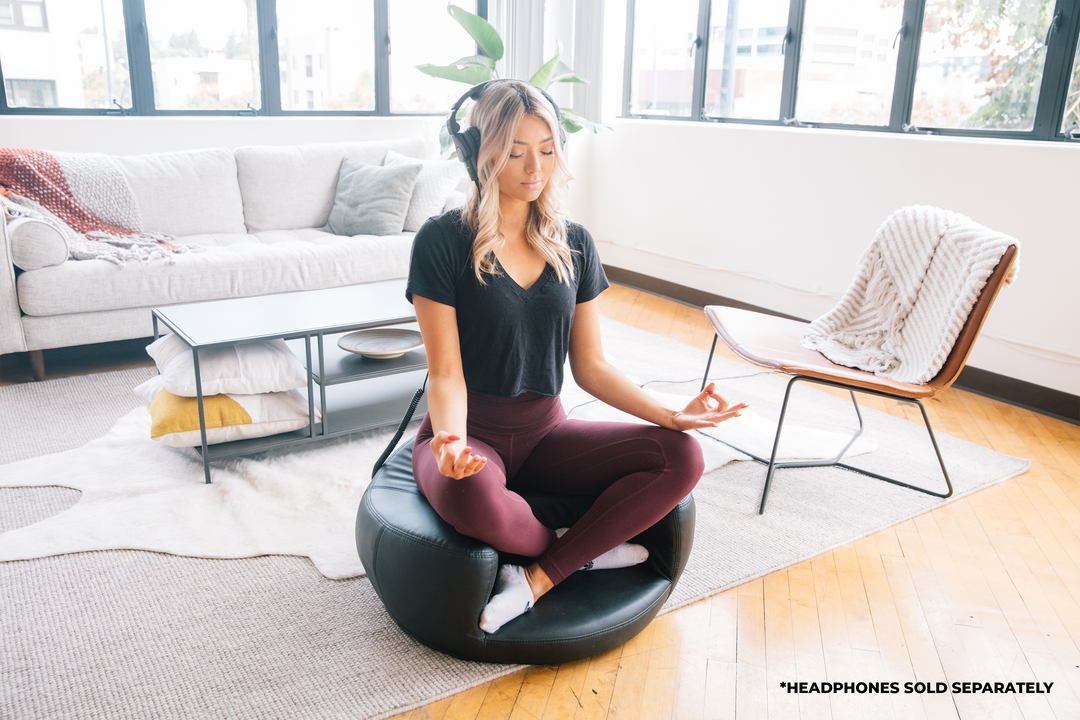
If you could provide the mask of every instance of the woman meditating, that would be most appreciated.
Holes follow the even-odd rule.
[[[609,286],[589,232],[561,216],[561,195],[569,174],[563,159],[564,148],[558,108],[542,90],[521,81],[496,80],[474,89],[461,100],[474,96],[467,141],[458,143],[462,161],[473,161],[477,188],[463,208],[429,219],[415,236],[407,288],[426,346],[430,376],[427,413],[416,438],[412,461],[416,484],[438,514],[463,534],[483,541],[499,551],[536,559],[530,566],[500,566],[493,596],[481,614],[480,627],[489,634],[530,608],[541,596],[576,570],[623,567],[645,560],[648,551],[627,541],[663,518],[695,487],[704,468],[698,441],[681,431],[711,426],[738,415],[744,405],[731,406],[709,386],[682,410],[666,409],[606,361],[601,344],[597,296]],[[567,354],[575,381],[599,400],[653,424],[595,422],[567,419],[559,398]],[[562,494],[598,496],[588,512],[569,529],[544,527],[516,489],[531,488]],[[447,124],[457,134],[456,105]]]

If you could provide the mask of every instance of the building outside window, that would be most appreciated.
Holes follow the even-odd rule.
[[[154,108],[164,110],[237,110],[261,107],[261,93],[256,6],[255,0],[185,0],[181,3],[170,0],[144,0],[149,40],[154,93]],[[203,83],[201,78],[208,75],[218,76],[218,83]]]
[[[5,97],[9,108],[43,108],[104,109],[131,106],[131,87],[127,64],[127,47],[122,0],[50,0],[46,3],[26,0],[0,1],[0,64],[3,68]]]

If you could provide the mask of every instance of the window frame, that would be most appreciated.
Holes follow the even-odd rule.
[[[699,0],[692,113],[688,116],[655,115],[631,112],[635,0],[627,0],[627,21],[621,118],[650,119],[851,130],[860,131],[1023,140],[1079,142],[1080,136],[1062,132],[1062,118],[1080,37],[1080,4],[1072,0],[1055,0],[1033,128],[1027,131],[955,128],[921,128],[910,125],[926,0],[904,0],[903,13],[889,122],[883,126],[799,121],[794,112],[798,95],[798,71],[801,54],[806,0],[790,0],[787,31],[783,37],[784,73],[778,119],[732,118],[705,114],[704,102],[710,35],[711,0]]]
[[[154,106],[154,93],[144,0],[122,0],[128,58],[132,105],[127,108],[44,108],[8,107],[2,62],[0,62],[0,115],[117,116],[278,116],[301,117],[332,116],[421,116],[433,113],[393,113],[390,109],[390,49],[388,0],[374,0],[375,78],[375,110],[282,110],[278,56],[276,0],[256,0],[261,105],[259,109],[237,110],[193,110],[159,109]],[[476,0],[478,15],[486,19],[488,15],[488,0]]]

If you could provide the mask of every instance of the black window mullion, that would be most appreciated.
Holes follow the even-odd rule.
[[[0,113],[7,113],[9,110],[6,97],[6,85],[3,72],[2,63],[0,63]]]
[[[388,0],[374,0],[375,71],[376,115],[390,115],[390,86],[389,55],[391,51],[389,31]]]
[[[1034,139],[1045,140],[1056,139],[1060,134],[1065,102],[1072,75],[1074,55],[1080,30],[1080,5],[1074,0],[1058,0],[1054,11],[1056,23],[1051,32],[1045,60],[1033,131]]]
[[[925,0],[906,0],[901,28],[900,49],[898,53],[889,127],[891,132],[901,132],[910,123],[922,30],[925,7]]]
[[[280,91],[281,91],[279,51],[277,29],[276,0],[257,0],[257,17],[260,85],[261,89],[261,114],[276,115],[280,114],[282,109]]]
[[[696,120],[702,120],[705,116],[705,90],[707,79],[707,65],[710,12],[711,0],[699,0],[698,24],[694,52],[694,76],[691,119]]]
[[[780,120],[794,119],[797,95],[797,81],[802,40],[804,12],[806,0],[790,0],[788,24],[788,28],[783,43],[785,61],[780,110]]]
[[[141,115],[150,115],[154,113],[154,93],[148,32],[143,0],[123,0],[123,7],[128,55],[128,62],[132,96],[132,114]]]
[[[628,0],[626,9],[627,19],[626,37],[624,59],[623,94],[622,113],[623,117],[631,117],[631,103],[633,63],[633,49],[635,14],[635,0]]]

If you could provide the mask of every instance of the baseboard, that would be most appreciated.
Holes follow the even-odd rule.
[[[1003,402],[1075,424],[1080,424],[1080,396],[1053,389],[970,366],[966,366],[954,384],[959,388]],[[692,306],[719,305],[745,309],[790,319],[807,320],[728,298],[621,268],[603,265],[609,280]]]

